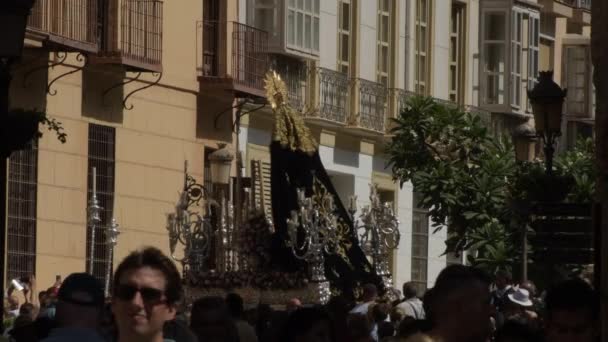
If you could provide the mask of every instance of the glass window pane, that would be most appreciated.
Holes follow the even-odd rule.
[[[451,37],[450,42],[450,59],[452,62],[456,62],[457,60],[457,38],[455,37]]]
[[[287,22],[288,38],[288,44],[292,45],[295,44],[295,14],[293,10],[289,10],[288,18]]]
[[[312,13],[313,9],[312,7],[313,5],[313,0],[305,0],[305,10],[308,12]]]
[[[427,0],[420,0],[418,4],[419,9],[418,10],[419,16],[418,21],[425,23],[427,22]]]
[[[318,0],[314,0],[314,13],[318,15],[320,12],[320,1]]]
[[[303,29],[304,21],[303,14],[301,13],[297,13],[296,32],[297,32],[296,39],[297,37],[296,44],[297,46],[301,47],[303,46],[304,34]]]
[[[296,4],[296,0],[289,0],[289,7],[294,8],[295,8]]]
[[[312,33],[312,27],[311,16],[309,15],[305,15],[305,24],[304,31],[305,29],[304,47],[308,49],[312,48],[311,47]]]
[[[485,63],[486,67],[485,68],[487,72],[492,72],[497,73],[505,71],[505,49],[503,44],[486,44],[485,55]]]
[[[505,40],[505,13],[487,13],[485,20],[485,40]]]
[[[313,50],[315,51],[319,51],[320,30],[320,28],[319,17],[314,17],[313,34]]]
[[[382,34],[381,38],[383,42],[389,42],[389,18],[386,16],[381,16],[382,20],[382,24],[381,30]]]
[[[427,50],[427,28],[424,26],[422,26],[418,29],[420,30],[418,46],[419,46],[419,52],[421,53],[425,53]]]
[[[341,60],[347,62],[349,61],[349,35],[343,34],[341,36]]]
[[[304,0],[298,0],[298,9],[303,10],[304,10]]]
[[[382,72],[388,73],[389,61],[389,56],[388,47],[386,46],[382,46],[381,49],[382,63],[381,68]]]
[[[342,3],[341,10],[341,26],[342,30],[349,31],[350,29],[350,4],[346,3]]]
[[[450,86],[450,90],[455,91],[456,89],[456,78],[457,80],[456,74],[456,70],[457,70],[455,66],[450,66],[449,81]]]

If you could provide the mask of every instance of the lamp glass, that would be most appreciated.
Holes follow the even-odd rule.
[[[211,182],[217,184],[230,184],[230,178],[231,162],[222,161],[218,160],[212,160],[210,162]]]

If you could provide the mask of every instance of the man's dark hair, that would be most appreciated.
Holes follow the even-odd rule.
[[[502,269],[501,269],[497,271],[495,275],[495,278],[502,278],[508,280],[506,281],[511,281],[512,279],[512,275],[509,271]]]
[[[388,317],[390,312],[390,305],[385,303],[378,303],[372,307],[372,316],[373,320],[377,323],[385,321]]]
[[[326,310],[321,307],[307,307],[305,308],[300,308],[291,313],[288,317],[283,327],[279,341],[284,342],[293,342],[297,340],[297,337],[306,334],[316,323],[326,321],[330,327],[331,340],[335,341],[332,322],[333,322]]]
[[[441,271],[436,280],[435,286],[426,292],[424,298],[424,307],[427,319],[431,324],[436,319],[434,309],[437,304],[441,303],[450,296],[459,291],[470,288],[475,285],[479,284],[489,288],[491,281],[487,274],[480,270],[469,266],[459,265],[450,265]]]
[[[407,282],[403,284],[403,294],[406,300],[407,299],[414,298],[414,297],[418,297],[418,292],[416,287],[414,283],[412,282]]]
[[[551,315],[557,311],[563,310],[573,312],[571,311],[587,310],[594,321],[599,317],[599,297],[589,284],[582,280],[577,278],[573,278],[561,282],[548,289],[546,297],[546,310],[547,318],[551,319]]]
[[[175,304],[181,299],[182,293],[182,286],[181,277],[174,263],[156,247],[147,247],[142,249],[132,252],[125,258],[124,258],[115,271],[113,285],[115,290],[120,284],[121,276],[128,271],[135,270],[145,267],[149,267],[160,271],[164,274],[166,281],[165,295],[168,303]]]
[[[239,295],[236,293],[230,293],[226,296],[225,300],[228,310],[230,314],[233,318],[241,318],[243,314],[244,310],[244,305],[243,298]]]
[[[366,284],[362,287],[362,294],[363,298],[368,298],[377,297],[378,293],[377,287],[373,284],[370,283]]]

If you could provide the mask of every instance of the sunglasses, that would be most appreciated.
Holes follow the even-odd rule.
[[[127,284],[120,284],[115,290],[115,297],[121,300],[125,301],[129,301],[133,299],[138,292],[139,292],[144,302],[150,304],[157,304],[163,302],[164,291],[158,289],[146,287],[139,287]]]

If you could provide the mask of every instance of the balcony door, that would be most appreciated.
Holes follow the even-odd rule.
[[[219,0],[204,0],[203,5],[203,64],[204,69],[203,70],[204,76],[218,76],[218,57],[219,19],[219,7],[220,5]]]

